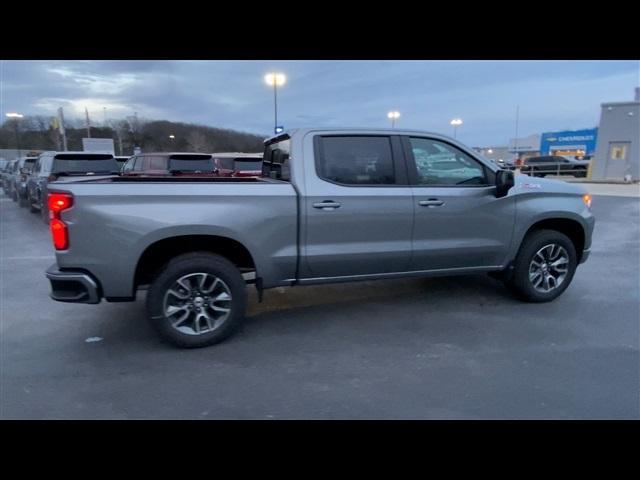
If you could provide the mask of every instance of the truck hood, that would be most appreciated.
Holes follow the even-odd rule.
[[[519,174],[514,177],[515,184],[513,190],[515,194],[536,192],[553,193],[572,194],[581,196],[588,193],[587,189],[582,185],[575,183],[571,183],[560,180],[549,179],[537,177],[533,177],[523,174]]]

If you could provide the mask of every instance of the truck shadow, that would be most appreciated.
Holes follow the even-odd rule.
[[[263,303],[259,303],[254,289],[250,289],[247,317],[257,319],[263,314],[268,312],[293,310],[307,307],[336,305],[344,303],[359,302],[363,304],[383,302],[393,304],[400,308],[407,303],[419,302],[433,306],[453,302],[458,304],[470,302],[479,305],[504,303],[505,300],[518,303],[501,283],[485,275],[383,280],[312,286],[283,287],[264,291]]]
[[[427,314],[431,319],[443,315],[456,315],[465,316],[478,314],[486,308],[490,309],[511,310],[514,305],[522,305],[506,289],[502,283],[484,275],[468,276],[401,279],[278,288],[265,291],[263,301],[259,304],[255,290],[250,288],[246,319],[239,335],[229,339],[221,345],[246,341],[256,337],[278,335],[286,331],[303,335],[328,326],[344,326],[345,319],[351,319],[359,325],[366,324],[367,328],[375,329],[378,323],[393,319],[396,324],[418,322],[425,323],[422,317]],[[136,303],[130,304],[110,304],[109,321],[102,324],[103,335],[130,343],[146,342],[157,336],[145,320],[146,314],[144,306],[145,294],[141,292]],[[116,323],[113,317],[120,318]]]

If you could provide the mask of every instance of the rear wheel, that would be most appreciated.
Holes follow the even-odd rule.
[[[49,214],[47,204],[43,201],[41,201],[40,206],[40,213],[42,221],[46,224],[49,224]]]
[[[18,194],[18,203],[20,207],[26,207],[29,205],[28,200],[26,195],[23,196],[23,195]]]
[[[553,230],[539,230],[531,233],[525,237],[514,264],[513,272],[505,282],[508,288],[522,299],[529,302],[547,302],[556,298],[564,292],[571,282],[577,267],[577,258],[574,245],[566,235]]]
[[[163,339],[179,347],[192,348],[212,345],[225,339],[235,332],[244,318],[247,300],[246,284],[240,272],[231,262],[220,256],[204,252],[179,255],[164,266],[149,287],[146,306],[151,324]]]

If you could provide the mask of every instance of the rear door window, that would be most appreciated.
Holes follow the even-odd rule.
[[[316,159],[316,169],[320,178],[339,184],[350,185],[382,185],[395,183],[394,164],[390,137],[386,136],[322,136],[319,142],[319,154]]]

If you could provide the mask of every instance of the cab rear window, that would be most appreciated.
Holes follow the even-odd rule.
[[[203,172],[210,173],[214,171],[214,163],[211,155],[172,155],[169,159],[169,171],[188,172]]]
[[[74,154],[60,154],[55,156],[52,168],[52,173],[82,174],[90,173],[97,174],[104,174],[117,173],[119,169],[117,162],[112,155],[104,154],[94,154],[90,155]]]

